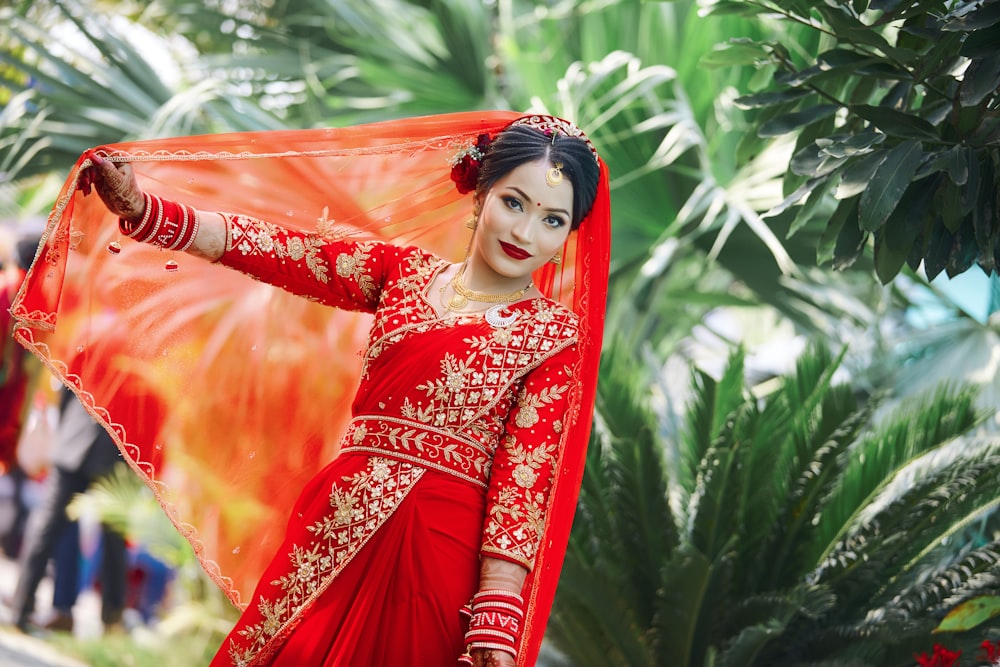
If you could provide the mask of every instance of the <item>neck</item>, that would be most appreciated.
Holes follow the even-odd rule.
[[[509,278],[495,273],[470,256],[457,270],[460,281],[466,288],[478,292],[494,294],[509,293],[522,289],[531,284],[532,280],[531,276]]]

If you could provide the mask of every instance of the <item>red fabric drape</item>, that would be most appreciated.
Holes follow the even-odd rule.
[[[85,154],[72,168],[51,214],[36,261],[15,300],[16,338],[41,358],[111,432],[134,470],[151,486],[172,521],[191,543],[208,573],[238,606],[243,604],[282,538],[287,513],[306,482],[335,455],[359,372],[359,355],[370,320],[367,316],[332,310],[290,295],[213,264],[125,241],[118,256],[105,250],[118,237],[116,222],[96,198],[75,190],[81,171],[90,164]],[[335,129],[226,134],[114,144],[95,149],[114,161],[131,163],[143,189],[203,209],[245,214],[294,229],[334,228],[350,236],[419,245],[447,259],[460,260],[469,237],[463,225],[472,213],[472,195],[460,195],[449,178],[449,160],[482,133],[496,133],[521,114],[501,111],[442,115]],[[529,605],[520,664],[534,663],[555,591],[584,464],[600,352],[608,267],[610,206],[604,163],[594,210],[566,245],[563,267],[548,266],[535,278],[543,290],[581,314],[581,355],[569,428],[545,537],[528,590]],[[168,258],[180,264],[178,272],[164,271]]]

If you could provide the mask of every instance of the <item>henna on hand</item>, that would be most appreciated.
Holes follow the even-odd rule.
[[[109,211],[121,218],[131,222],[136,222],[142,219],[145,208],[145,201],[130,165],[125,163],[118,166],[94,153],[91,158],[94,163],[80,179],[79,188],[88,194],[92,186]]]
[[[473,661],[474,667],[513,667],[515,663],[514,659],[507,654],[499,651],[489,650],[472,650]]]

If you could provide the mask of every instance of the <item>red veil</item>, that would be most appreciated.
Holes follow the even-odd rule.
[[[317,305],[202,260],[123,240],[120,255],[106,249],[118,236],[116,222],[97,198],[76,190],[80,174],[90,163],[86,153],[73,167],[50,216],[38,256],[12,307],[18,340],[40,357],[112,434],[132,468],[148,484],[179,531],[190,541],[207,572],[240,608],[282,539],[287,515],[303,485],[336,454],[360,370],[360,356],[371,318]],[[459,194],[450,179],[450,160],[483,133],[495,134],[521,114],[500,111],[452,114],[333,129],[223,134],[114,144],[95,149],[114,162],[131,162],[142,189],[204,209],[242,213],[295,229],[334,228],[350,235],[418,245],[453,261],[461,260],[469,237],[464,225],[472,213],[472,196]],[[549,265],[535,278],[543,291],[573,308],[581,317],[578,377],[543,543],[527,588],[528,613],[519,664],[534,664],[557,583],[584,466],[601,345],[608,271],[610,208],[607,171],[602,161],[598,195],[590,215],[568,241],[561,268]],[[165,270],[166,262],[177,262],[178,270]]]

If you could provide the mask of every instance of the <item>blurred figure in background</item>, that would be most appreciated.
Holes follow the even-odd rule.
[[[39,232],[32,231],[18,233],[15,243],[0,272],[0,342],[0,550],[9,557],[16,558],[20,550],[28,511],[25,495],[29,475],[18,462],[18,445],[22,440],[33,403],[34,390],[42,373],[43,367],[36,357],[30,354],[12,338],[13,320],[8,310],[34,258],[40,239]],[[34,425],[40,435],[46,429],[44,409],[32,416],[40,422]]]
[[[66,508],[75,495],[85,492],[96,479],[108,473],[122,459],[112,438],[90,416],[76,397],[68,389],[63,389],[60,399],[60,418],[52,453],[52,465],[46,480],[46,491],[42,504],[30,515],[20,561],[21,571],[12,602],[15,625],[24,632],[29,629],[35,604],[35,594],[43,577],[69,522]],[[106,630],[121,626],[124,608],[127,568],[125,539],[118,533],[106,526],[102,532],[102,554],[100,570],[102,621]],[[77,582],[78,568],[73,565],[57,570],[70,578],[65,581],[57,581],[54,618],[45,625],[52,629],[73,631],[72,609],[79,589]]]

